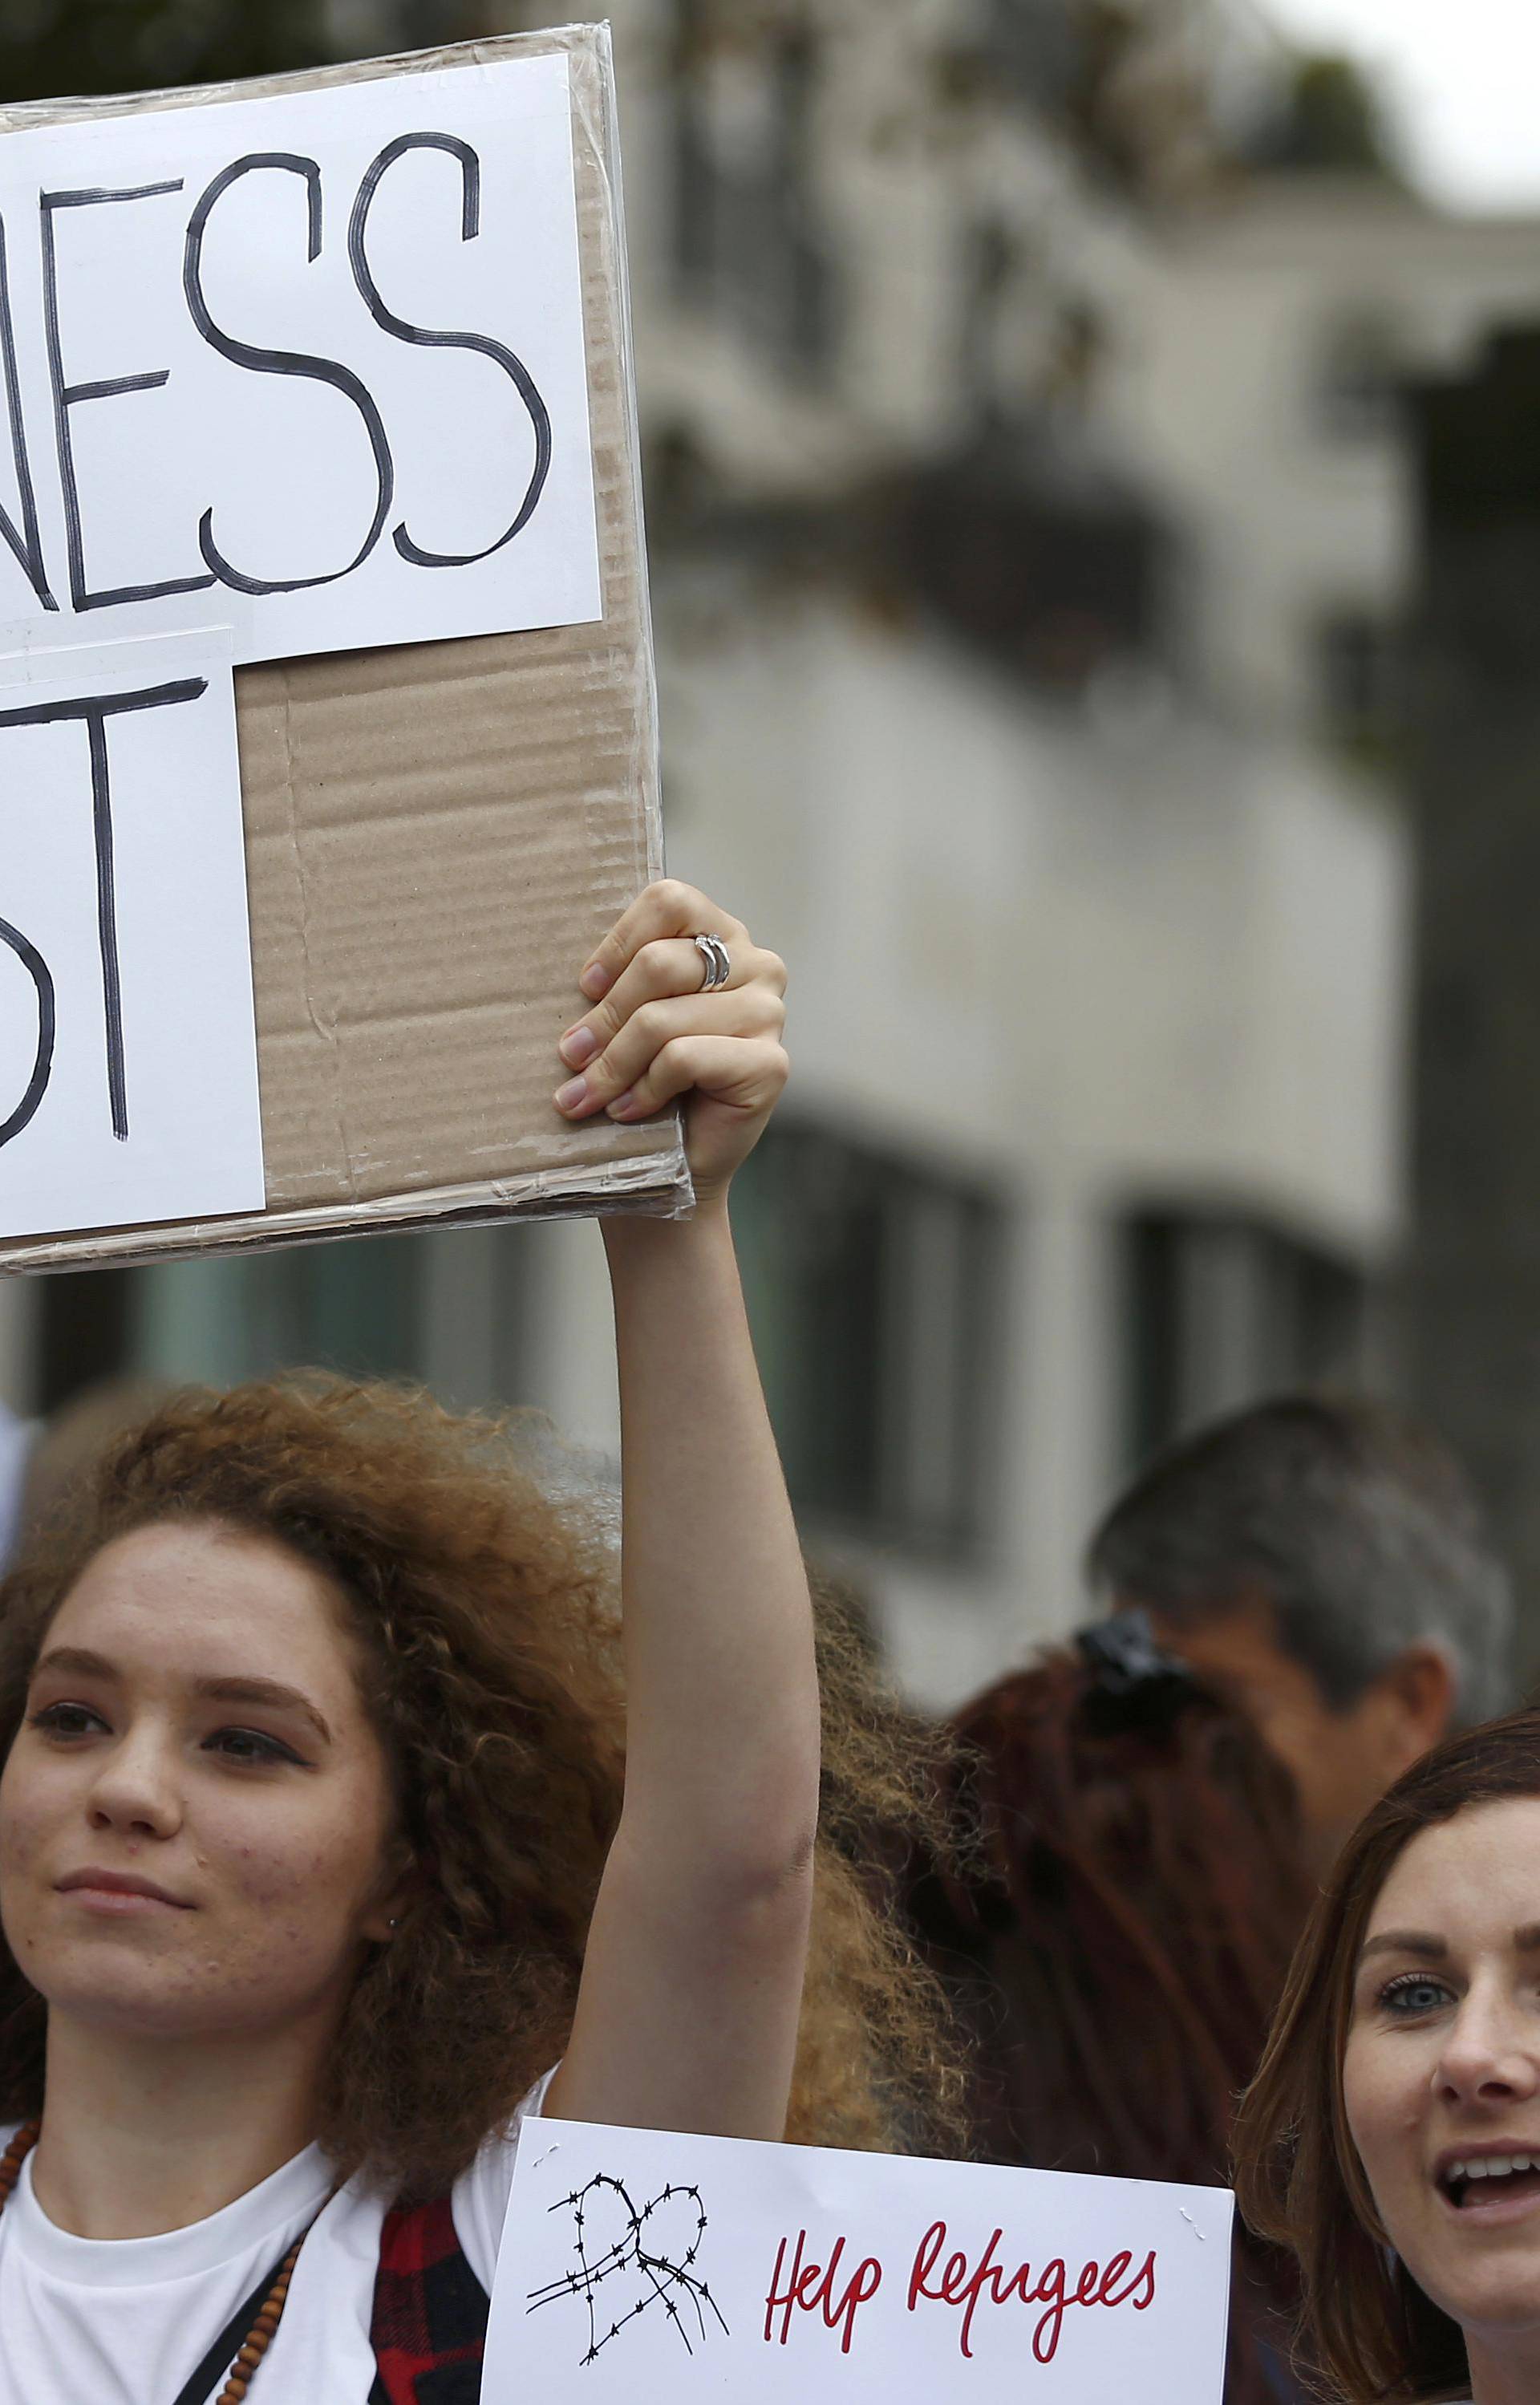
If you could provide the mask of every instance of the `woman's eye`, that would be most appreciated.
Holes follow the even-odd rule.
[[[43,1709],[30,1716],[30,1726],[50,1736],[66,1738],[88,1735],[105,1725],[99,1715],[82,1705],[61,1702]]]
[[[226,1728],[217,1732],[205,1741],[206,1749],[217,1751],[235,1763],[255,1765],[276,1762],[297,1763],[300,1757],[279,1741],[255,1731],[243,1728]]]
[[[1449,2001],[1449,1990],[1442,1983],[1424,1975],[1408,1975],[1391,1982],[1380,1991],[1380,2003],[1393,2014],[1408,2018],[1436,2010]]]

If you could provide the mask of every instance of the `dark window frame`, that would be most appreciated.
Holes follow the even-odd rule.
[[[1122,1453],[1127,1470],[1204,1422],[1279,1392],[1359,1381],[1372,1331],[1372,1287],[1364,1263],[1266,1215],[1216,1205],[1163,1203],[1129,1210],[1122,1220],[1124,1357]],[[1227,1264],[1232,1294],[1241,1293],[1250,1326],[1201,1325]],[[1209,1294],[1201,1294],[1207,1266]]]
[[[826,239],[815,221],[811,123],[818,80],[818,44],[811,34],[792,28],[779,35],[765,56],[763,71],[774,91],[775,134],[763,160],[733,161],[714,117],[693,57],[701,33],[694,0],[678,0],[678,61],[674,99],[674,274],[681,298],[724,318],[748,341],[817,382],[826,378],[834,365],[838,328],[836,284]]]
[[[1003,1319],[998,1301],[1011,1269],[1008,1211],[987,1180],[805,1118],[773,1126],[735,1188],[735,1217],[761,1364],[794,1505],[805,1523],[835,1537],[956,1563],[987,1554],[995,1524]]]

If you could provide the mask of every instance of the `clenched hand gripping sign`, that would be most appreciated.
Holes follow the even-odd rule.
[[[927,2405],[1099,2405],[1127,2398],[1145,2405],[1219,2405],[1224,2378],[1233,2205],[1228,2191],[681,2136],[553,2121],[525,2124],[501,2252],[488,2342],[482,2405],[540,2398],[543,2405],[679,2405],[731,2398],[736,2405],[839,2405],[839,2400],[923,2398]]]
[[[264,1178],[231,666],[583,624],[603,616],[567,56],[556,51],[385,75],[357,82],[23,127],[0,138],[0,1237],[262,1210]]]

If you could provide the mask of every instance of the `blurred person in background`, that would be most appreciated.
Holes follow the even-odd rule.
[[[101,1380],[85,1387],[47,1419],[25,1420],[0,1404],[0,1573],[16,1559],[76,1487],[87,1479],[98,1457],[121,1434],[146,1417],[170,1389],[153,1379],[127,1376]]]
[[[77,1392],[46,1420],[33,1424],[19,1483],[18,1504],[9,1544],[0,1555],[0,1568],[23,1551],[88,1484],[102,1456],[126,1432],[141,1424],[174,1391],[168,1383],[151,1377],[125,1375],[97,1380]]]
[[[1432,1429],[1370,1400],[1297,1395],[1273,1399],[1205,1428],[1159,1453],[1107,1512],[1087,1548],[1091,1586],[1111,1609],[1134,1606],[1147,1611],[1155,1635],[1249,1716],[1297,1780],[1307,1861],[1323,1871],[1356,1821],[1414,1762],[1447,1735],[1494,1716],[1510,1703],[1511,1590],[1488,1540],[1479,1505],[1462,1467]]]
[[[24,1516],[24,1492],[39,1424],[24,1420],[5,1405],[0,1405],[0,1570],[14,1554]]]
[[[1294,1783],[1249,1723],[1151,1640],[1147,1622],[1124,1613],[993,1685],[956,1717],[952,1859],[916,1864],[908,1883],[909,1920],[928,1959],[948,1987],[972,2048],[977,2150],[987,2158],[1049,2170],[1198,2184],[1226,2184],[1234,2108],[1257,2065],[1310,1895],[1300,1860]],[[1225,2405],[1291,2405],[1303,2395],[1287,2365],[1294,2286],[1285,2260],[1241,2232],[1237,2243]]]

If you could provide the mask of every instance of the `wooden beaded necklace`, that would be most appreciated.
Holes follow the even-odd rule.
[[[282,2262],[243,2344],[237,2350],[216,2405],[241,2405],[281,2321],[295,2264],[313,2221],[293,2243]],[[5,2208],[17,2184],[24,2160],[37,2141],[38,2124],[33,2123],[19,2130],[0,2160],[0,2214]]]

